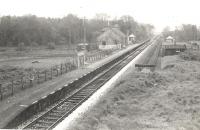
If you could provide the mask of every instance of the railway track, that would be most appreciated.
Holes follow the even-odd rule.
[[[148,44],[142,43],[139,47],[135,49],[127,55],[120,60],[115,63],[111,66],[107,68],[99,74],[93,78],[93,79],[86,83],[81,86],[79,90],[78,90],[70,96],[63,99],[55,105],[49,110],[45,112],[34,120],[22,128],[23,129],[52,129],[65,118],[71,113],[79,106],[85,101],[95,92],[113,76],[120,70],[125,66],[132,60],[147,47],[150,43],[148,41]]]

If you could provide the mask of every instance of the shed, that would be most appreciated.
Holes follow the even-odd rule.
[[[108,28],[104,28],[102,32],[102,34],[101,34],[97,37],[97,41],[98,43],[99,49],[103,50],[116,49],[121,49],[121,47],[124,43],[125,45],[125,38],[126,38],[125,34],[121,32],[118,28],[114,27],[106,27]]]

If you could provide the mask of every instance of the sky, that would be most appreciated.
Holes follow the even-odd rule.
[[[108,14],[112,18],[116,17],[118,18],[123,15],[129,15],[133,17],[137,22],[142,23],[146,23],[154,25],[156,32],[161,32],[167,25],[172,29],[182,24],[195,24],[200,27],[200,1],[196,0],[0,0],[0,16],[9,15],[13,15],[20,16],[24,15],[31,14],[44,17],[61,17],[65,16],[70,13],[75,14],[80,17],[92,18],[98,13],[104,13]]]

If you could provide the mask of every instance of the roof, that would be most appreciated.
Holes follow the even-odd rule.
[[[107,41],[111,39],[120,41],[121,40],[117,34],[115,34],[112,30],[108,30],[106,31],[99,36],[97,37],[97,41]]]
[[[131,34],[131,35],[128,36],[134,38],[135,38],[135,35]]]
[[[111,28],[116,34],[123,38],[127,37],[126,36],[125,34],[121,32],[118,28]]]
[[[106,41],[110,40],[108,41],[112,40],[115,41],[113,40],[122,41],[120,42],[124,41],[125,37],[125,34],[120,31],[119,29],[115,28],[105,28],[104,27],[103,32],[101,35],[97,37],[97,41]]]
[[[169,40],[173,40],[174,38],[171,36],[169,36],[165,39]]]
[[[88,43],[79,43],[77,44],[81,46],[82,45],[85,46],[83,45],[88,45]]]

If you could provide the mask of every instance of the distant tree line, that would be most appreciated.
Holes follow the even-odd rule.
[[[47,45],[49,43],[55,43],[56,45],[63,44],[69,44],[67,45],[83,42],[84,32],[85,30],[85,35],[87,42],[92,43],[96,43],[96,37],[100,34],[102,29],[108,25],[108,19],[105,14],[98,14],[95,18],[91,19],[82,19],[72,14],[70,14],[65,17],[61,18],[50,18],[38,17],[34,15],[18,16],[4,16],[0,17],[0,46],[17,46],[21,43],[27,46]],[[133,33],[137,38],[139,40],[145,39],[152,36],[152,30],[155,28],[151,25],[147,24],[140,24],[135,21],[131,16],[123,16],[119,19],[110,20],[109,25],[119,24],[120,30],[126,34],[129,33]]]
[[[172,31],[171,32],[169,27],[164,28],[163,33],[163,34],[166,38],[168,36],[172,36],[174,37],[176,41],[184,42],[193,41],[199,41],[200,39],[200,27],[199,29],[196,25],[188,24],[184,24],[178,27],[176,27],[176,29]]]

